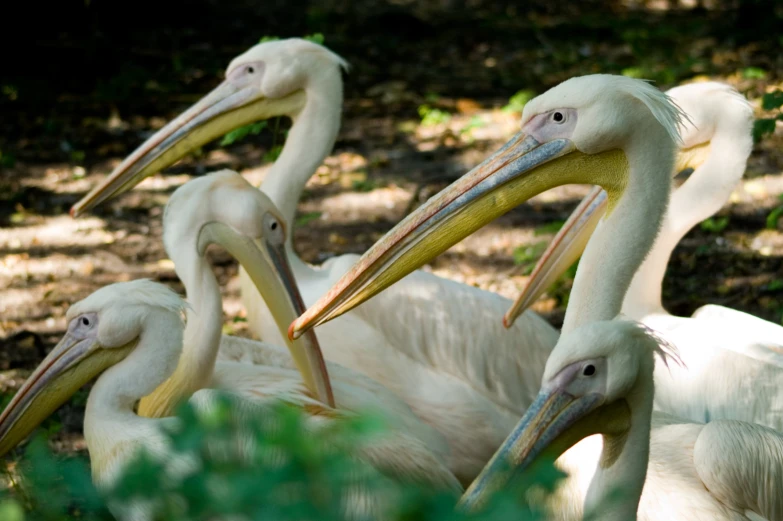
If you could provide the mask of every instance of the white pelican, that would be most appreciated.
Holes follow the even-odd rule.
[[[655,409],[691,420],[731,419],[748,421],[783,430],[783,328],[748,314],[713,305],[700,308],[691,318],[672,316],[665,311],[661,302],[661,288],[666,266],[675,246],[692,227],[713,214],[727,201],[743,174],[752,146],[751,132],[753,117],[751,106],[735,89],[723,84],[709,82],[678,87],[667,92],[691,118],[695,126],[682,133],[685,149],[679,154],[677,169],[696,167],[684,184],[674,191],[661,230],[652,249],[636,273],[623,302],[622,313],[653,328],[678,347],[685,366],[670,369],[659,366],[655,373]],[[543,255],[523,293],[504,317],[505,323],[513,323],[515,314],[529,305],[577,258],[606,208],[606,194],[599,188],[590,193],[574,212]]]
[[[605,219],[590,241],[579,266],[564,323],[563,346],[584,339],[588,334],[579,327],[598,321],[612,320],[620,312],[623,299],[633,276],[654,242],[669,199],[670,177],[674,164],[674,146],[684,114],[662,93],[645,82],[617,76],[597,75],[569,79],[528,103],[523,111],[522,132],[491,158],[426,203],[377,243],[325,298],[292,325],[294,335],[352,308],[492,219],[541,191],[566,183],[600,184],[608,193],[609,205]],[[619,436],[606,446],[614,451],[600,461],[598,473],[624,470],[623,463],[645,455],[648,445],[642,440]],[[624,418],[636,427],[632,434],[648,436],[653,397],[650,393],[647,406]],[[635,519],[636,501],[621,504],[617,517],[601,515],[601,519]],[[644,473],[624,483],[627,491],[639,495],[644,479]],[[614,365],[609,357],[593,365],[586,377]],[[575,455],[584,454],[591,441],[586,439],[579,452],[572,452],[565,467],[572,467]],[[596,460],[580,466],[587,475],[596,471]],[[617,452],[623,439],[638,450]],[[617,432],[622,425],[609,422],[607,433]],[[687,463],[688,459],[678,454],[673,457],[675,464]],[[547,369],[563,359],[556,353]],[[614,361],[631,355],[620,350]],[[631,393],[627,399],[640,400],[640,393]],[[481,477],[473,491],[482,489],[484,481]],[[599,488],[593,491],[599,499],[605,491]],[[508,441],[519,440],[516,431]],[[661,519],[672,519],[671,510]],[[652,372],[652,356],[647,371]],[[557,346],[555,352],[567,352]],[[730,482],[744,483],[741,478]]]
[[[574,183],[598,184],[608,193],[609,208],[600,228],[595,232],[586,248],[576,276],[563,326],[563,333],[582,323],[612,319],[620,313],[623,298],[634,275],[655,240],[669,199],[670,185],[669,173],[674,167],[675,141],[679,142],[678,128],[686,116],[666,95],[645,82],[613,75],[591,75],[568,80],[530,101],[523,111],[521,131],[491,157],[425,203],[402,221],[363,256],[320,301],[292,324],[291,333],[294,337],[357,306],[490,221],[533,196],[555,186]]]
[[[68,329],[64,337],[27,380],[0,417],[0,456],[8,451],[86,382],[99,375],[89,395],[85,413],[84,434],[91,460],[93,479],[99,487],[106,488],[115,483],[126,463],[143,446],[155,457],[171,459],[162,426],[179,421],[175,418],[143,418],[133,411],[135,402],[151,392],[169,378],[177,365],[183,341],[183,314],[186,304],[166,286],[146,280],[138,280],[105,286],[73,306],[67,311]],[[403,432],[391,432],[359,447],[357,454],[382,472],[434,486],[459,489],[459,485],[445,466],[418,439]],[[266,383],[264,390],[258,390],[254,400],[235,408],[234,414],[255,414],[265,409],[255,404],[280,398],[314,412],[310,419],[312,429],[331,420],[342,413],[325,411],[323,405],[312,399],[295,369],[255,366],[253,381],[257,386],[262,377]],[[200,390],[189,400],[200,411],[214,404],[215,390]],[[123,519],[150,519],[144,505],[135,505],[132,509],[115,512]],[[335,385],[335,394],[349,401],[362,401],[352,386]],[[174,472],[181,472],[187,463],[175,459],[171,464]]]
[[[502,313],[511,302],[495,294],[418,271],[379,298],[319,330],[319,340],[326,358],[365,374],[396,393],[422,418],[448,438],[459,478],[470,481],[477,474],[534,397],[545,360],[559,333],[538,315],[528,312],[516,324],[511,337],[491,317]],[[261,43],[233,60],[226,71],[226,81],[140,146],[100,185],[72,208],[76,216],[181,158],[186,152],[243,124],[278,115],[290,115],[294,122],[282,152],[260,187],[280,209],[282,220],[291,224],[303,186],[332,147],[339,127],[342,91],[340,68],[345,62],[320,45],[296,39]],[[314,304],[358,257],[344,254],[315,269],[300,260],[293,251],[291,229],[287,229],[286,250],[305,304]],[[284,340],[262,298],[249,283],[243,270],[243,296],[251,329],[262,339],[280,345]],[[475,335],[494,338],[493,353],[487,353]]]
[[[140,401],[138,411],[141,416],[162,417],[171,415],[178,404],[202,388],[221,388],[250,399],[268,394],[268,373],[277,374],[277,369],[292,377],[286,384],[297,391],[302,384],[292,369],[297,368],[320,388],[329,389],[328,381],[321,385],[320,380],[330,378],[318,361],[319,346],[314,336],[304,346],[286,345],[291,353],[312,352],[315,363],[295,363],[288,351],[271,344],[222,334],[222,301],[216,278],[205,256],[206,248],[213,243],[223,247],[248,268],[254,283],[277,316],[284,328],[303,310],[299,294],[291,276],[284,249],[285,223],[269,199],[234,171],[226,170],[192,180],[176,190],[167,204],[163,219],[163,243],[186,290],[190,304],[182,354],[175,372],[166,382]],[[382,412],[397,431],[418,439],[434,454],[445,462],[451,460],[445,439],[431,427],[422,423],[396,395],[359,373],[330,362],[327,367],[333,383],[337,387],[336,404],[341,409],[356,411],[370,409]],[[283,393],[283,381],[277,384]]]
[[[548,360],[539,396],[482,474],[462,497],[461,507],[479,510],[488,493],[502,487],[511,475],[528,470],[537,459],[557,457],[580,440],[599,433],[603,442],[583,446],[581,466],[593,477],[559,491],[547,504],[553,520],[593,519],[627,521],[638,518],[647,521],[736,521],[762,518],[771,521],[783,521],[783,434],[756,424],[732,420],[717,420],[706,424],[692,423],[653,411],[653,376],[655,351],[664,361],[677,355],[659,344],[648,328],[632,322],[616,320],[589,323],[563,334]]]

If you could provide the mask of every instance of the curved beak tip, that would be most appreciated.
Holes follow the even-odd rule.
[[[508,315],[504,315],[502,321],[503,325],[505,329],[509,329],[510,328],[512,324],[510,323]]]
[[[297,339],[300,335],[300,334],[296,329],[296,320],[289,325],[288,332],[288,338],[292,341]]]

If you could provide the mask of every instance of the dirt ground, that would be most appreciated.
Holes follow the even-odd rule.
[[[205,20],[218,13],[218,2],[200,2],[200,17],[190,14],[178,23],[165,17],[139,35],[131,27],[115,28],[99,4],[70,16],[76,27],[54,30],[29,40],[31,56],[48,56],[46,74],[30,71],[36,60],[12,61],[0,79],[0,389],[7,399],[64,332],[67,307],[103,285],[146,276],[183,290],[161,245],[161,214],[170,192],[193,177],[224,167],[236,169],[256,184],[262,180],[270,164],[264,158],[276,139],[269,130],[222,149],[215,144],[82,218],[72,220],[66,211],[147,136],[214,86],[231,58],[265,35],[325,34],[325,44],[349,60],[343,125],[334,151],[312,179],[301,202],[295,242],[304,259],[317,264],[334,255],[363,252],[411,210],[498,148],[516,130],[519,114],[504,108],[520,88],[539,92],[572,75],[601,71],[653,77],[663,89],[687,81],[709,78],[733,84],[752,100],[760,117],[760,96],[781,84],[782,65],[776,36],[733,34],[725,19],[746,14],[712,1],[706,9],[673,3],[586,3],[582,12],[532,3],[529,13],[509,3],[472,2],[467,13],[464,3],[445,1],[429,4],[410,2],[365,2],[356,7],[336,1],[305,8],[305,18],[285,19],[286,8],[276,4],[265,14],[247,2],[240,2],[213,22],[223,30],[211,33]],[[723,229],[697,227],[680,243],[670,263],[664,289],[665,304],[672,313],[686,315],[707,302],[730,306],[779,323],[783,309],[783,235],[779,226],[767,229],[767,216],[783,202],[783,128],[754,147],[744,180],[718,217],[728,217]],[[553,222],[563,221],[589,187],[563,187],[535,198],[449,250],[428,268],[437,274],[513,298],[522,287],[540,246],[553,236]],[[217,250],[212,257],[224,294],[226,333],[245,333],[234,260]],[[58,448],[81,449],[82,392],[48,424]],[[564,281],[534,308],[559,326],[570,281]]]

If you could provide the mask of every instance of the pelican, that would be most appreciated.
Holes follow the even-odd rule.
[[[310,376],[303,381],[317,381],[316,388],[326,389],[333,403],[343,410],[358,411],[370,409],[383,413],[396,430],[418,440],[445,463],[451,458],[444,438],[431,427],[422,423],[396,395],[363,375],[333,363],[319,364],[317,339],[312,337],[306,346],[316,363],[299,362],[283,349],[272,344],[221,334],[222,301],[216,278],[205,256],[206,248],[213,243],[222,246],[247,267],[255,285],[285,327],[295,318],[296,310],[303,310],[299,294],[291,276],[284,249],[286,224],[267,196],[253,187],[236,172],[225,170],[189,181],[173,193],[166,207],[163,219],[163,239],[165,248],[185,288],[190,304],[182,354],[176,370],[169,379],[140,401],[138,411],[141,416],[163,417],[172,415],[176,406],[202,388],[225,389],[251,400],[269,393],[269,370],[294,377],[284,382],[298,393],[301,383],[293,369]],[[334,398],[331,392],[328,375],[339,389]],[[287,344],[290,353],[297,353],[297,347]],[[277,383],[282,393],[284,381]]]
[[[692,317],[678,317],[667,314],[661,302],[661,288],[666,265],[675,246],[691,228],[720,209],[742,177],[752,146],[751,132],[753,117],[750,105],[736,90],[724,84],[706,82],[674,88],[667,92],[689,115],[694,123],[683,135],[685,149],[678,155],[677,170],[695,167],[694,173],[673,194],[659,235],[652,249],[636,273],[623,301],[622,314],[653,328],[678,347],[686,366],[669,369],[659,365],[655,373],[655,409],[695,421],[718,419],[745,420],[783,431],[783,328],[745,313],[713,305],[699,308]],[[523,293],[504,317],[505,323],[513,323],[515,314],[529,305],[577,258],[600,219],[607,204],[605,192],[598,188],[590,193],[574,212],[543,255]]]
[[[664,361],[677,361],[675,349],[660,343],[647,327],[630,321],[614,320],[587,323],[563,334],[547,362],[540,392],[534,403],[490,463],[459,502],[464,510],[480,509],[489,492],[497,490],[514,474],[529,471],[536,460],[559,456],[578,441],[599,433],[603,440],[583,451],[583,466],[595,469],[588,486],[576,486],[554,496],[547,506],[554,520],[589,519],[628,521],[638,519],[649,521],[736,521],[762,518],[771,521],[783,521],[783,435],[770,428],[736,420],[717,420],[706,424],[683,421],[667,415],[653,412],[653,373],[655,352]]]
[[[515,336],[508,336],[502,327],[491,320],[511,304],[499,295],[418,271],[380,298],[319,329],[319,340],[327,359],[365,374],[397,394],[423,419],[448,439],[457,475],[465,482],[475,477],[534,397],[545,361],[559,333],[539,316],[529,311],[514,325]],[[114,170],[107,179],[71,209],[76,216],[171,164],[195,148],[238,126],[277,115],[290,115],[294,122],[284,148],[260,187],[280,210],[281,221],[292,223],[303,186],[333,146],[339,126],[342,91],[340,68],[346,63],[322,46],[297,39],[261,43],[231,61],[222,84],[144,143]],[[347,254],[330,260],[318,269],[305,264],[293,251],[291,227],[286,228],[286,251],[305,304],[313,304],[358,258]],[[280,345],[285,341],[265,303],[249,282],[249,274],[241,269],[242,291],[250,328],[259,338]],[[487,353],[475,334],[495,339],[493,353]]]
[[[666,95],[645,82],[613,75],[592,75],[569,79],[527,103],[523,112],[521,132],[490,158],[424,204],[374,245],[325,297],[292,324],[289,334],[297,335],[356,306],[493,219],[536,194],[559,185],[573,183],[598,184],[608,193],[607,215],[588,243],[577,271],[561,335],[582,338],[577,330],[586,324],[613,319],[620,313],[623,299],[634,274],[652,246],[666,210],[670,188],[669,172],[674,168],[675,143],[680,143],[678,129],[688,118]],[[574,465],[578,455],[588,453],[594,438],[587,438],[566,454],[565,468],[583,468],[582,476],[595,472],[597,461]]]
[[[163,427],[176,425],[177,418],[143,418],[133,411],[135,402],[150,393],[170,377],[178,363],[184,337],[182,315],[186,308],[185,303],[167,287],[146,279],[107,285],[70,307],[66,315],[68,329],[61,341],[35,370],[0,416],[0,456],[11,449],[45,418],[86,382],[98,376],[88,398],[85,415],[84,434],[91,460],[93,479],[99,488],[109,489],[121,475],[124,467],[141,448],[145,448],[154,456],[165,460],[175,473],[188,469],[188,462],[172,460]],[[404,432],[391,433],[360,447],[357,455],[373,464],[379,471],[435,486],[459,489],[458,483],[438,459],[420,441]],[[253,414],[265,409],[257,406],[262,401],[281,399],[302,406],[315,414],[309,419],[312,429],[338,418],[341,413],[325,411],[323,405],[312,398],[294,369],[255,366],[253,381],[266,380],[266,385],[254,398],[234,410],[235,415]],[[206,389],[195,392],[189,400],[198,411],[208,411],[215,400],[215,390]],[[143,504],[114,512],[122,519],[143,520],[151,519],[151,514]],[[343,392],[346,400],[363,400],[349,384],[341,388],[337,383],[334,390],[339,402]]]
[[[664,94],[646,82],[614,75],[592,75],[569,79],[530,101],[522,112],[521,131],[493,155],[414,211],[379,241],[315,304],[292,324],[288,334],[293,338],[359,305],[482,226],[535,195],[556,186],[575,183],[600,185],[608,194],[607,214],[587,245],[575,279],[563,327],[564,333],[583,323],[614,318],[620,313],[623,298],[634,275],[655,240],[669,199],[670,185],[669,172],[673,171],[675,143],[680,144],[678,129],[688,117]]]

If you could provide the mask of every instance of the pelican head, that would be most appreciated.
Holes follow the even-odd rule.
[[[556,186],[567,184],[599,184],[609,193],[610,208],[621,198],[635,169],[630,164],[645,164],[657,157],[672,158],[682,113],[666,96],[647,82],[613,75],[594,75],[569,79],[532,100],[524,108],[520,132],[492,156],[413,212],[370,249],[344,277],[318,302],[293,324],[290,333],[294,336],[311,327],[340,315],[376,294],[484,225],[535,195]],[[636,175],[644,175],[643,169],[637,169]]]
[[[305,308],[286,255],[285,245],[287,224],[269,197],[251,185],[238,173],[228,169],[189,181],[173,193],[164,211],[164,245],[181,276],[190,268],[194,260],[202,257],[210,243],[222,246],[243,266],[269,308],[284,337],[288,326]],[[333,406],[333,400],[323,357],[315,334],[293,341],[288,340],[288,346],[305,382],[320,400]],[[193,277],[182,277],[187,281]]]
[[[502,487],[509,476],[509,464],[512,472],[524,472],[540,458],[555,459],[582,439],[594,434],[603,434],[606,440],[600,466],[611,467],[623,449],[632,425],[632,411],[641,400],[649,405],[646,421],[649,425],[652,406],[652,383],[655,351],[666,356],[677,357],[671,346],[661,346],[652,331],[637,322],[614,320],[588,323],[562,335],[547,362],[539,394],[515,429],[462,498],[463,507],[473,509],[480,505],[489,492]]]
[[[260,43],[234,59],[227,68],[224,81],[195,104],[152,136],[123,161],[106,179],[72,207],[71,214],[76,217],[111,197],[130,189],[146,177],[162,170],[195,149],[234,129],[260,120],[283,115],[296,116],[304,107],[306,100],[305,89],[324,80],[324,76],[339,74],[340,67],[347,67],[346,62],[323,46],[304,40],[294,38]]]
[[[744,173],[747,159],[752,149],[753,112],[750,103],[734,88],[725,84],[713,82],[702,82],[673,88],[666,92],[688,115],[693,124],[681,130],[682,146],[677,152],[674,173],[689,169],[695,170],[683,186],[686,190],[673,192],[663,230],[672,237],[671,244],[659,237],[654,250],[662,249],[662,253],[668,253],[667,246],[673,248],[675,243],[696,224],[718,211],[727,200]],[[503,318],[504,327],[510,327],[519,316],[578,259],[606,209],[608,203],[607,194],[596,186],[574,211],[542,255],[531,275],[525,288]],[[644,263],[665,263],[669,260],[657,257],[651,252]],[[648,270],[640,269],[640,274],[653,278]]]
[[[81,387],[108,368],[125,359],[138,343],[144,323],[149,320],[151,307],[182,325],[182,314],[185,308],[185,302],[166,286],[147,280],[137,280],[103,287],[69,308],[66,315],[68,326],[65,335],[29,377],[0,416],[0,455],[5,454],[21,441]],[[182,343],[182,328],[168,328],[165,333],[172,346],[149,367],[150,378],[161,381],[173,371],[178,361]]]

